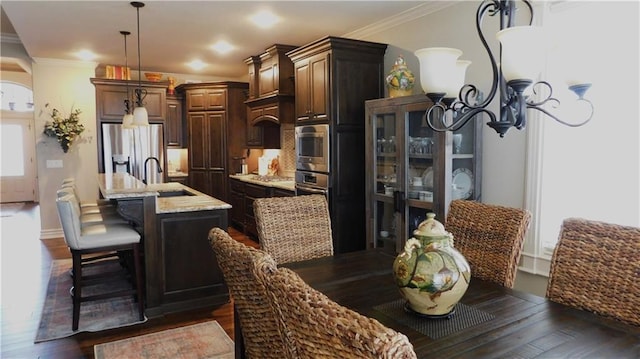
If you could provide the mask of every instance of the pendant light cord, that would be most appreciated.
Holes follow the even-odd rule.
[[[137,103],[138,107],[143,107],[142,100],[141,76],[141,63],[140,40],[140,27],[139,12],[140,8],[145,6],[145,4],[141,2],[131,2],[131,5],[135,7],[137,11],[137,36],[138,50],[137,48],[138,54],[138,90],[136,91]]]
[[[129,106],[129,99],[130,101],[129,90],[128,82],[130,75],[128,64],[127,39],[127,36],[131,34],[130,33],[129,31],[120,31],[124,38],[125,60],[125,67],[126,75],[127,75],[125,79],[126,91],[126,98],[125,102],[126,110],[126,114],[129,114],[130,109]]]

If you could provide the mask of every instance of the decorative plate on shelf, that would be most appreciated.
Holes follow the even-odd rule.
[[[452,199],[468,199],[473,192],[473,175],[472,171],[466,168],[459,168],[453,171],[452,188]]]
[[[433,171],[432,167],[427,167],[423,173],[422,172],[423,186],[429,189],[433,188]]]

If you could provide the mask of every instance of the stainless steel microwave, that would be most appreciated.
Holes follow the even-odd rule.
[[[329,125],[305,125],[295,127],[296,170],[302,170],[328,173],[330,166],[330,148]]]

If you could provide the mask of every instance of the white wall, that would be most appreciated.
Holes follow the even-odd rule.
[[[36,150],[38,177],[38,187],[41,217],[41,238],[59,237],[62,235],[55,202],[56,192],[65,177],[76,177],[77,190],[81,200],[94,199],[98,197],[96,177],[97,167],[95,89],[89,78],[93,77],[96,64],[92,63],[43,59],[36,59],[33,65],[34,112],[36,133]],[[81,109],[80,119],[85,128],[80,140],[75,142],[67,153],[63,152],[59,144],[55,139],[42,134],[46,121],[51,120],[50,109],[57,108],[66,118],[73,108]],[[63,168],[47,168],[46,164],[48,160],[62,160]],[[50,108],[44,108],[48,102]]]

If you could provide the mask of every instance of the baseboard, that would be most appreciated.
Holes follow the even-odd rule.
[[[46,239],[63,238],[64,236],[62,228],[58,228],[56,229],[51,229],[41,230],[40,233],[40,239]]]

